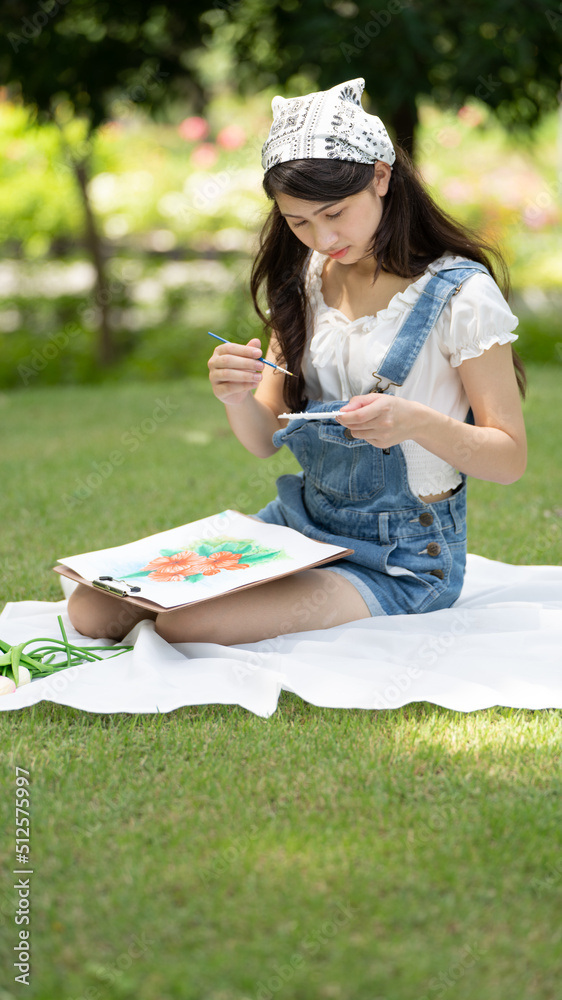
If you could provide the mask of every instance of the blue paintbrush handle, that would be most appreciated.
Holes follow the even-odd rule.
[[[257,360],[259,360],[275,369],[276,369],[290,375],[293,375],[285,369],[267,360],[263,357],[261,357]],[[208,335],[224,343],[233,343],[221,337],[209,331],[208,330]]]

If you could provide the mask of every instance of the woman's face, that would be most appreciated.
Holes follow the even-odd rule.
[[[312,201],[301,199],[282,193],[276,193],[276,202],[289,227],[304,245],[344,264],[352,264],[368,256],[373,237],[382,217],[383,197],[387,193],[391,172],[390,167],[386,163],[376,162],[374,181],[363,191],[340,200]]]

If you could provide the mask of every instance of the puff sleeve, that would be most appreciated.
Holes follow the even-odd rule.
[[[513,332],[520,321],[512,312],[495,281],[488,274],[476,273],[464,283],[458,294],[452,297],[449,304],[450,312],[449,322],[445,322],[441,329],[441,350],[447,356],[452,367],[457,367],[466,360],[480,356],[485,351],[495,344],[505,344],[515,341],[518,335]]]

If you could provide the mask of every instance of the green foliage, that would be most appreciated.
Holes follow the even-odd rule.
[[[123,0],[118,4],[82,0],[38,6],[35,0],[9,0],[4,4],[2,41],[0,51],[0,78],[19,88],[25,104],[35,107],[42,117],[60,113],[63,120],[73,115],[81,117],[93,131],[112,115],[112,105],[122,109],[141,104],[154,112],[178,99],[200,99],[200,91],[187,70],[190,52],[202,44],[198,19],[208,4],[193,0],[188,3],[169,2],[164,6],[148,0]]]
[[[527,130],[538,122],[544,113],[556,107],[562,26],[547,0],[536,0],[515,12],[511,0],[479,0],[450,2],[401,0],[308,0],[304,3],[281,0],[247,0],[212,15],[217,41],[224,45],[232,34],[241,76],[248,89],[271,85],[272,75],[287,88],[288,96],[298,94],[303,73],[313,80],[314,89],[325,89],[356,76],[364,77],[373,108],[396,131],[401,141],[410,142],[416,121],[416,100],[424,96],[443,107],[459,108],[467,99],[477,98],[495,109],[502,124]]]
[[[3,292],[0,319],[3,361],[0,387],[95,381],[103,377],[115,381],[173,379],[205,373],[210,350],[207,329],[240,343],[262,333],[248,291],[249,266],[268,205],[262,190],[258,146],[269,125],[269,93],[244,103],[225,93],[194,123],[202,130],[200,139],[185,137],[183,126],[157,125],[138,117],[101,128],[90,145],[94,172],[89,193],[105,240],[110,310],[118,353],[116,364],[101,376],[95,346],[98,307],[93,271],[82,250],[83,217],[71,171],[63,157],[57,126],[28,124],[26,112],[10,102],[0,103],[0,229],[5,236],[0,271]],[[479,230],[506,251],[514,292],[512,307],[520,318],[520,347],[525,359],[560,363],[560,210],[557,197],[556,116],[545,119],[528,146],[505,134],[482,103],[473,102],[457,114],[440,112],[432,105],[420,106],[419,167],[436,200],[456,217]],[[83,124],[74,121],[65,136],[72,149],[79,150],[85,136]],[[234,149],[228,127],[235,119]]]
[[[155,124],[138,115],[110,122],[88,140],[83,122],[74,119],[65,126],[63,139],[60,128],[52,122],[39,126],[29,111],[9,101],[0,101],[0,235],[11,251],[34,259],[82,241],[84,226],[83,208],[68,157],[78,159],[85,151],[90,155],[92,174],[88,192],[103,234],[109,242],[125,243],[139,234],[147,234],[147,249],[151,249],[150,229],[156,231],[153,249],[159,248],[158,235],[165,229],[164,244],[168,250],[195,237],[202,249],[209,248],[212,236],[221,230],[224,249],[246,250],[249,237],[242,231],[252,227],[263,205],[258,145],[251,137],[254,126],[266,131],[267,103],[263,98],[248,102],[238,119],[239,145],[231,148],[224,136],[237,104],[230,98],[222,98],[208,111],[208,121],[202,120],[210,135],[205,143],[182,137],[181,125]]]
[[[33,0],[11,0],[5,5],[0,64],[0,75],[12,85],[17,85],[25,103],[44,115],[55,115],[63,123],[76,114],[93,130],[113,115],[141,105],[150,113],[168,115],[181,101],[200,111],[210,97],[229,85],[254,94],[276,83],[297,94],[306,83],[323,89],[354,76],[363,75],[374,107],[408,145],[412,141],[418,99],[426,96],[443,107],[458,107],[474,96],[496,110],[503,125],[530,128],[556,106],[562,22],[547,0],[538,0],[515,13],[510,0],[478,0],[473,3],[406,0],[270,0],[232,0],[212,4],[195,0],[156,5],[149,0],[124,0],[118,5],[80,0],[38,8]]]
[[[59,130],[53,125],[40,127],[33,119],[28,109],[8,102],[0,102],[0,231],[3,241],[29,258],[42,257],[61,239],[79,239],[83,225],[83,212],[76,183],[62,162]]]
[[[515,346],[524,363],[538,363],[558,366],[561,377],[562,375],[562,317],[559,313],[542,315],[538,314],[528,314],[523,317],[517,330],[519,338]]]

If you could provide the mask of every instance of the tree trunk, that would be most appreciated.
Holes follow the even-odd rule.
[[[95,268],[96,277],[95,292],[95,300],[98,311],[99,321],[98,359],[101,366],[108,367],[115,359],[116,353],[112,330],[109,319],[109,303],[110,299],[108,286],[105,270],[105,264],[101,237],[98,231],[87,188],[88,181],[87,158],[76,160],[72,159],[73,168],[81,192],[85,215],[85,242]]]
[[[392,123],[395,129],[397,142],[404,148],[411,158],[414,158],[415,150],[415,128],[417,124],[417,109],[414,101],[408,101],[402,103],[392,117]]]

